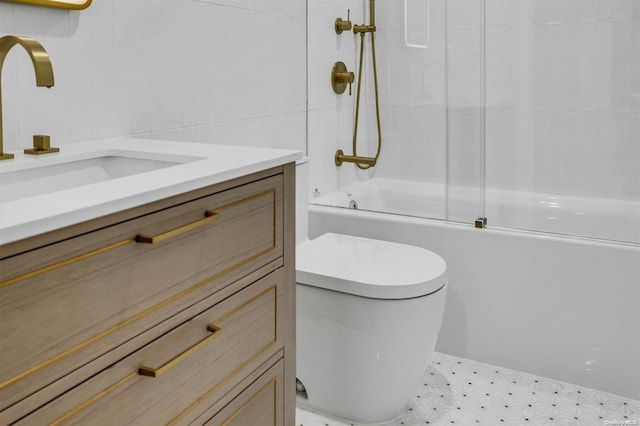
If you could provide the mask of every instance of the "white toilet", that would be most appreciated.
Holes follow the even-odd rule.
[[[297,351],[298,405],[360,423],[378,423],[392,420],[400,414],[418,387],[424,370],[433,352],[442,321],[446,295],[446,264],[440,256],[422,248],[384,241],[329,233],[310,241],[301,239],[296,250],[297,290]],[[298,181],[306,181],[306,170],[298,166]],[[306,215],[306,207],[299,205],[298,215]]]

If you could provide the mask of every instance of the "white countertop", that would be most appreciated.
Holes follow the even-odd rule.
[[[16,153],[16,159],[0,162],[0,191],[2,191],[2,173],[63,161],[75,161],[94,157],[98,151],[102,156],[117,155],[124,153],[139,153],[142,157],[152,159],[156,156],[175,156],[177,160],[193,157],[199,158],[186,163],[160,169],[15,200],[0,203],[0,245],[30,237],[127,209],[291,162],[301,158],[301,152],[288,150],[154,140],[120,137],[61,146],[61,152],[39,156],[27,156]]]

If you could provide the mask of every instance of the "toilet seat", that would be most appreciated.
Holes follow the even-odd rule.
[[[298,283],[359,296],[378,299],[406,299],[428,295],[441,289],[446,283],[446,263],[439,255],[422,248],[398,243],[331,233],[327,233],[313,240],[302,242],[296,249],[296,270]]]

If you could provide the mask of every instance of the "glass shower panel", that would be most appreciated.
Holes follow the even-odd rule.
[[[446,16],[447,24],[447,61],[448,65],[447,94],[448,99],[447,120],[448,137],[447,174],[447,220],[468,223],[473,223],[485,217],[485,88],[484,61],[484,0],[448,0]]]
[[[377,16],[376,42],[380,91],[383,145],[380,161],[372,175],[371,181],[377,183],[381,198],[386,199],[386,212],[439,219],[445,219],[446,201],[446,0],[376,0]],[[369,144],[374,144],[376,135],[374,95],[370,67],[366,65],[368,113],[367,128]]]
[[[372,156],[376,153],[378,133],[376,122],[375,94],[370,34],[365,34],[364,65],[359,70],[359,52],[361,37],[350,31],[337,36],[328,15],[322,15],[324,20],[310,23],[309,40],[309,142],[312,188],[319,182],[319,192],[312,203],[445,220],[446,202],[446,115],[446,0],[375,0],[375,40],[382,141],[381,153],[376,166],[366,170],[359,170],[354,164],[346,163],[337,168],[333,161],[333,153],[337,148],[351,154],[355,104],[358,78],[362,72],[362,91],[360,105],[357,152],[359,156]],[[356,74],[351,96],[334,94],[327,79],[332,63],[340,59]],[[368,24],[370,0],[362,0],[355,8],[351,3],[351,19],[354,25]],[[308,0],[311,18],[328,8],[326,0]],[[315,71],[318,66],[328,66],[326,71]]]
[[[640,78],[640,2],[610,1],[577,2],[573,0],[525,1],[486,0],[486,146],[487,214],[489,225],[494,226],[635,243],[640,243]]]

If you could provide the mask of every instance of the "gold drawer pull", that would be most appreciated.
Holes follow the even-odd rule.
[[[205,217],[196,221],[154,236],[139,234],[135,237],[135,242],[142,243],[153,244],[189,231],[212,222],[218,219],[219,215],[216,211],[206,211],[204,215]]]
[[[142,376],[146,376],[155,378],[160,376],[179,363],[197,351],[203,346],[217,338],[221,334],[221,329],[213,324],[209,324],[206,329],[212,333],[212,334],[208,336],[184,351],[177,356],[158,368],[144,367],[139,367],[138,374]]]

